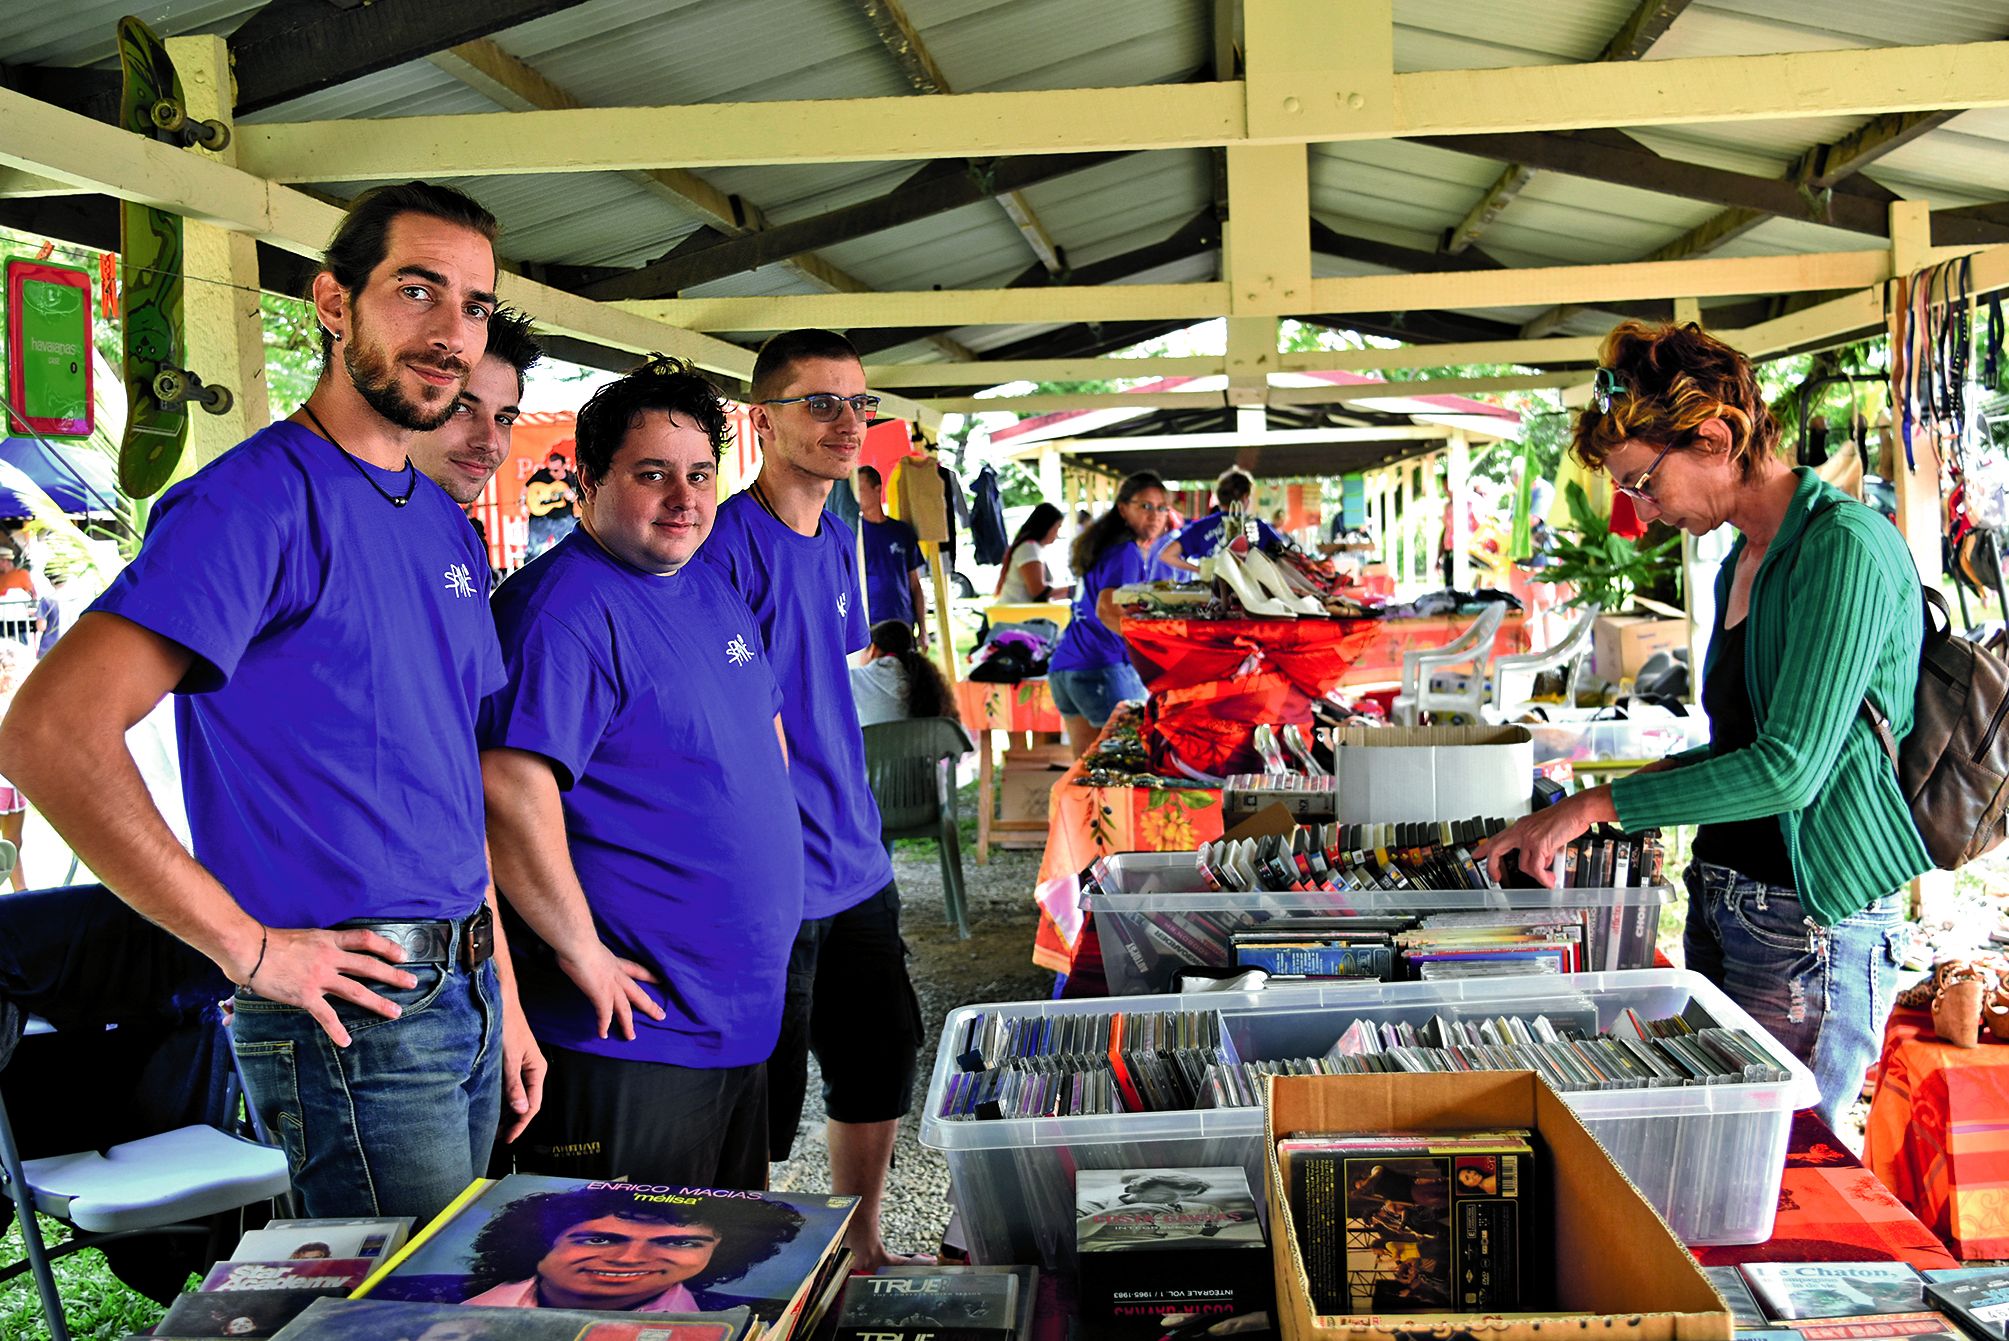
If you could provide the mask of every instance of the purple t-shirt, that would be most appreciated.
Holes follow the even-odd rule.
[[[1172,579],[1179,574],[1156,557],[1148,558],[1131,540],[1122,540],[1097,559],[1086,574],[1080,575],[1070,620],[1049,663],[1049,671],[1088,670],[1127,663],[1128,651],[1121,637],[1102,622],[1095,610],[1102,591],[1135,583]]]
[[[861,517],[861,532],[864,555],[869,618],[873,623],[890,619],[911,625],[916,620],[910,574],[926,566],[917,533],[912,526],[896,519],[875,522]]]
[[[1239,529],[1234,522],[1241,520],[1241,514],[1232,514],[1216,511],[1195,520],[1163,539],[1153,550],[1154,559],[1168,545],[1175,542],[1180,545],[1182,557],[1191,563],[1210,556],[1226,541],[1231,541]],[[1269,524],[1259,519],[1254,519],[1258,532],[1258,545],[1275,548],[1283,543],[1282,538]]]
[[[791,758],[790,776],[800,810],[805,862],[804,919],[823,918],[857,905],[892,882],[892,866],[880,839],[880,815],[866,776],[862,733],[850,688],[847,656],[869,644],[869,629],[862,607],[853,533],[826,510],[817,535],[805,538],[770,515],[749,490],[721,504],[714,529],[698,556],[718,567],[753,610],[782,691],[782,716]]]
[[[531,751],[556,765],[570,855],[602,939],[617,955],[648,965],[664,982],[643,987],[667,1012],[663,1023],[635,1014],[636,1040],[598,1039],[588,998],[540,956],[524,955],[520,990],[527,1015],[540,1041],[574,1050],[689,1067],[732,1067],[762,1062],[778,1038],[788,954],[801,917],[802,861],[799,828],[774,722],[781,699],[750,610],[713,568],[697,561],[668,576],[646,574],[610,556],[583,531],[575,531],[502,584],[492,601],[510,679],[482,708],[481,745]]]
[[[473,911],[486,890],[485,828],[475,726],[480,699],[502,684],[502,665],[486,600],[487,560],[472,527],[446,493],[422,474],[376,470],[295,423],[265,428],[165,494],[153,510],[141,552],[91,608],[119,615],[188,649],[195,657],[176,701],[178,747],[195,854],[254,918],[275,927],[327,927],[346,920],[458,918]],[[409,505],[392,507],[371,481],[396,498],[413,486]]]

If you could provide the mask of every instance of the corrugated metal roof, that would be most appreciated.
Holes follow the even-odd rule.
[[[907,95],[911,86],[853,0],[593,0],[493,35],[498,44],[588,106]],[[956,91],[1133,85],[1203,77],[1212,62],[1212,0],[906,0],[905,11]],[[2006,0],[1936,0],[1931,6],[1876,0],[1701,0],[1685,9],[1648,59],[2009,38]],[[698,215],[629,175],[600,173],[462,180],[504,220],[506,250],[523,260],[633,266],[663,254],[699,224]],[[1400,141],[1315,145],[1309,154],[1311,208],[1340,233],[1430,252],[1500,173],[1493,160]],[[1594,59],[1633,11],[1636,0],[1395,0],[1395,63],[1401,71],[1554,64]],[[1716,213],[1712,205],[1540,172],[1487,230],[1480,247],[1515,266],[1626,260],[1644,255]],[[1203,151],[1140,154],[1029,188],[1027,198],[1073,265],[1089,265],[1161,240],[1210,205],[1213,180]],[[1029,246],[994,203],[986,202],[828,248],[823,257],[878,288],[912,290],[1003,284],[1032,262]],[[247,0],[20,0],[0,7],[0,62],[99,65],[111,59],[116,18],[135,11],[166,35],[232,29],[259,6]],[[2009,110],[1969,112],[1879,160],[1866,174],[1901,195],[1951,206],[2009,197]],[[1747,173],[1776,175],[1809,149],[1852,132],[1862,119],[1825,117],[1638,129],[1635,138],[1663,155]],[[752,166],[704,172],[705,180],[783,223],[895,191],[918,163]],[[472,113],[493,105],[428,61],[416,61],[266,110],[256,120]],[[1775,220],[1721,248],[1722,256],[1873,246],[1867,239],[1814,225]],[[784,266],[706,284],[700,293],[762,294],[808,291],[815,287]],[[1008,345],[1048,327],[960,329],[955,338],[978,350]],[[1173,282],[1213,278],[1218,260],[1209,252],[1138,278]],[[1374,267],[1320,259],[1319,274],[1367,273]],[[1494,309],[1476,315],[1512,322],[1534,314]],[[896,351],[933,358],[931,345]]]

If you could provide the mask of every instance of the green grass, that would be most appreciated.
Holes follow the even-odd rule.
[[[113,1275],[100,1252],[88,1249],[54,1261],[53,1269],[71,1335],[78,1341],[114,1341],[152,1329],[165,1311],[162,1306],[126,1287]],[[25,1274],[0,1286],[0,1337],[30,1341],[46,1341],[50,1335],[31,1276]],[[6,1234],[0,1238],[0,1264],[10,1265],[26,1257],[18,1224],[10,1222]],[[47,1217],[39,1217],[44,1242],[52,1246],[68,1240],[68,1227]],[[188,1288],[197,1284],[192,1276]]]

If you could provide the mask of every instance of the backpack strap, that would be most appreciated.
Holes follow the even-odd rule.
[[[1859,713],[1866,718],[1894,769],[1899,768],[1899,746],[1887,717],[1865,692]],[[1945,620],[1947,631],[1951,628],[1950,612],[1941,594],[1920,582],[1922,596],[1921,613],[1927,641],[1937,635],[1931,611],[1936,607]],[[1796,569],[1807,530],[1818,517],[1841,506],[1841,500],[1825,499],[1814,508],[1795,546],[1792,562]]]

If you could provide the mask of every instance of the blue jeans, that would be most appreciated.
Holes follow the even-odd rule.
[[[456,963],[409,962],[402,966],[418,980],[409,990],[371,983],[372,990],[403,1007],[396,1021],[330,999],[353,1042],[339,1049],[307,1012],[239,988],[233,1002],[232,1041],[249,1102],[262,1134],[286,1150],[299,1215],[316,1218],[411,1216],[422,1226],[486,1170],[500,1115],[501,1075],[500,997],[492,960],[471,972]]]
[[[1098,729],[1105,725],[1117,704],[1124,701],[1141,701],[1147,697],[1146,689],[1134,668],[1127,662],[1109,666],[1077,670],[1051,671],[1047,676],[1049,689],[1057,709],[1064,716],[1082,717]]]
[[[1880,1051],[1908,935],[1897,895],[1887,896],[1838,924],[1823,928],[1807,916],[1795,890],[1751,880],[1726,867],[1694,861],[1685,873],[1690,902],[1683,944],[1687,966],[1722,987],[1726,994],[1813,1071],[1820,1091],[1819,1116],[1831,1126],[1859,1096],[1866,1071]]]

